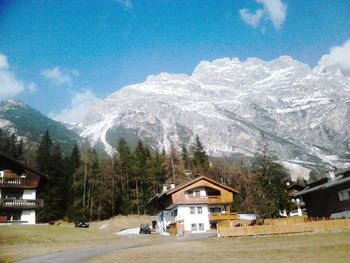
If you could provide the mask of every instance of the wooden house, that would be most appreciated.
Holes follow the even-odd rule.
[[[234,196],[238,191],[207,177],[201,176],[176,187],[172,183],[169,190],[165,185],[162,192],[151,199],[150,203],[156,206],[157,210],[157,227],[159,232],[169,232],[180,235],[186,233],[196,233],[205,232],[216,229],[217,223],[222,220],[230,220],[238,218],[238,214],[231,211],[230,207],[232,205]]]
[[[306,212],[309,217],[324,217],[341,218],[343,217],[350,218],[350,169],[349,169],[335,173],[331,171],[328,176],[310,184],[303,190],[293,195],[297,198],[301,198],[305,205]]]
[[[36,193],[40,180],[48,178],[46,177],[48,176],[28,166],[5,154],[0,152],[0,223],[12,223],[35,224],[35,210],[43,207],[44,201],[36,198]]]

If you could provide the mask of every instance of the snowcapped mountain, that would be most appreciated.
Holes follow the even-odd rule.
[[[275,150],[277,156],[284,161],[298,163],[330,164],[338,166],[348,166],[350,150],[350,78],[346,76],[335,66],[324,66],[321,61],[314,69],[288,56],[284,56],[267,62],[256,58],[250,58],[242,62],[235,58],[225,58],[212,61],[201,61],[191,75],[162,73],[156,76],[149,76],[145,82],[125,87],[93,105],[82,122],[75,127],[82,137],[86,137],[93,145],[101,145],[111,154],[119,137],[125,137],[130,140],[141,138],[155,148],[169,147],[171,141],[178,145],[191,143],[197,133],[210,155],[228,155],[239,153],[251,155],[258,150],[262,134],[268,139],[271,148]]]
[[[4,100],[0,102],[0,129],[6,130],[17,135],[19,137],[23,139],[30,144],[36,144],[40,141],[40,137],[48,130],[54,142],[60,145],[60,146],[65,152],[70,152],[73,145],[80,142],[80,137],[74,132],[68,129],[61,123],[53,120],[49,118],[22,102],[17,100]]]

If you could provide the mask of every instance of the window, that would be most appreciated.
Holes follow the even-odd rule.
[[[194,192],[191,190],[187,191],[185,193],[186,198],[187,197],[193,197],[194,196]]]
[[[177,215],[177,210],[176,208],[173,212],[173,216],[176,217]]]
[[[202,214],[202,207],[197,207],[197,212],[198,214]]]
[[[191,224],[191,231],[197,231],[197,224]]]
[[[21,216],[22,212],[21,210],[15,210],[13,211],[9,211],[11,212],[7,213],[7,220],[12,221],[17,220],[21,220]]]
[[[204,224],[203,223],[199,223],[198,226],[198,230],[200,231],[204,231]]]
[[[349,200],[350,198],[350,188],[348,189],[346,189],[338,192],[339,200],[342,201]]]
[[[210,207],[209,210],[210,213],[221,213],[221,207]]]
[[[23,197],[23,191],[24,193],[23,189],[19,189],[7,188],[8,189],[3,189],[3,190],[2,194],[3,198],[8,199],[22,199]]]
[[[3,178],[4,176],[4,171],[0,171],[0,178]]]
[[[195,214],[195,207],[190,207],[190,214]]]

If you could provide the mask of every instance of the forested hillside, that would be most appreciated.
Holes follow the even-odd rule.
[[[45,200],[44,208],[38,212],[38,221],[45,222],[61,219],[74,220],[84,218],[90,220],[102,220],[120,214],[155,214],[154,208],[146,204],[155,194],[160,192],[163,184],[174,182],[178,185],[191,179],[198,175],[204,175],[226,184],[237,189],[240,193],[234,200],[234,210],[246,213],[254,213],[271,216],[277,215],[280,210],[291,210],[292,206],[287,195],[286,183],[289,179],[289,173],[279,164],[275,163],[269,155],[268,143],[263,143],[260,153],[251,160],[242,159],[232,162],[224,158],[209,158],[198,136],[192,145],[182,145],[182,149],[178,152],[173,145],[169,152],[152,150],[139,139],[136,147],[131,148],[123,138],[119,139],[117,146],[118,153],[112,157],[99,154],[87,145],[79,147],[75,145],[71,150],[70,154],[63,154],[60,146],[54,143],[48,131],[43,135],[36,150],[29,153],[25,151],[25,144],[6,132],[0,130],[0,151],[12,156],[49,175],[49,179],[44,182],[38,192],[38,197]]]

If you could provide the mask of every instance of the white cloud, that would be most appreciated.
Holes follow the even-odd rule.
[[[245,8],[240,10],[240,14],[243,21],[252,26],[256,28],[262,20],[262,18],[266,18],[266,19],[271,21],[276,29],[280,29],[284,22],[286,18],[287,6],[280,0],[255,0],[259,3],[263,5],[263,9],[258,9],[254,14]]]
[[[122,5],[124,5],[122,6],[126,9],[131,9],[133,6],[133,4],[131,0],[115,0]]]
[[[63,72],[60,68],[60,67],[57,66],[51,69],[45,69],[41,71],[41,75],[52,83],[57,86],[61,86],[65,84],[71,84],[72,79],[71,78],[70,74],[67,74]]]
[[[263,10],[259,9],[257,10],[255,14],[250,13],[248,9],[245,8],[240,10],[241,17],[243,20],[245,22],[250,25],[254,27],[254,28],[257,27],[260,22],[260,21],[263,16]]]
[[[286,18],[286,14],[287,8],[285,4],[280,0],[257,0],[257,2],[261,3],[264,5],[264,9],[267,14],[277,30],[280,28],[284,22]]]
[[[8,61],[6,56],[0,53],[0,69],[8,69],[9,67]]]
[[[343,44],[344,45],[332,47],[329,54],[323,56],[321,60],[324,66],[339,65],[342,70],[345,74],[350,74],[350,39]]]
[[[5,99],[13,97],[24,91],[25,89],[23,82],[17,79],[15,74],[10,70],[10,66],[9,64],[6,56],[2,54],[0,54],[0,99]]]
[[[75,123],[81,121],[89,109],[92,104],[97,100],[97,98],[91,91],[86,89],[83,89],[77,92],[72,92],[72,98],[69,106],[68,106],[58,113],[51,112],[49,113],[49,117],[62,122],[71,123]]]
[[[30,82],[28,86],[27,84],[27,89],[30,94],[34,94],[37,90],[37,87],[35,83],[33,82],[31,82],[31,84]]]
[[[72,75],[77,76],[81,75],[80,74],[80,72],[78,70],[74,69],[70,72],[72,72]]]

